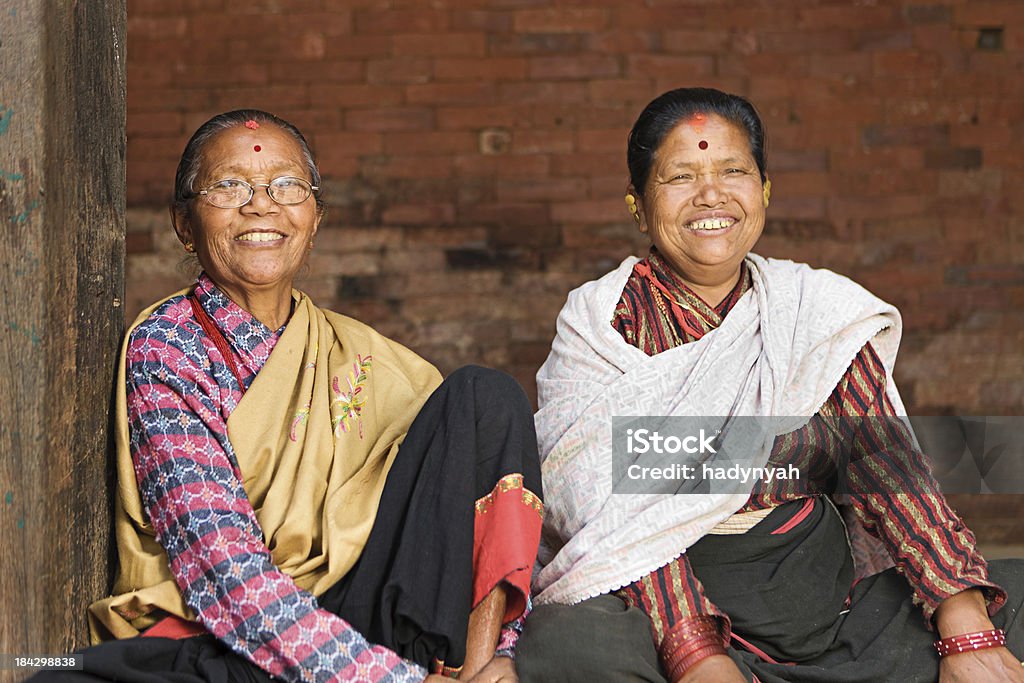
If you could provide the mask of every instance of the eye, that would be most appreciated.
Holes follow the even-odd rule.
[[[236,179],[225,179],[216,182],[211,185],[209,189],[212,190],[229,190],[242,189],[246,188],[246,182]]]
[[[280,177],[272,180],[272,185],[276,188],[285,189],[297,187],[301,187],[304,183],[301,179],[293,177]]]
[[[682,173],[670,178],[670,182],[687,182],[693,180],[693,175],[688,173]]]

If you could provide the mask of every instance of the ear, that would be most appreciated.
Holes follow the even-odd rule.
[[[648,232],[643,205],[643,200],[632,184],[627,187],[627,198],[633,197],[631,202],[627,199],[627,205],[633,218],[637,223],[639,231],[644,234]]]
[[[173,204],[169,209],[170,217],[172,225],[179,240],[183,245],[193,243],[194,245],[195,239],[192,233],[191,224],[187,210],[177,208]]]

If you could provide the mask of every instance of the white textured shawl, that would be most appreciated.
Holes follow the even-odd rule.
[[[652,356],[627,343],[610,323],[637,258],[629,257],[614,271],[571,292],[559,316],[552,351],[537,375],[540,409],[535,416],[542,460],[546,519],[534,587],[537,603],[573,603],[617,589],[672,561],[718,523],[742,507],[750,494],[612,494],[612,416],[794,416],[777,434],[799,428],[822,407],[863,346],[870,340],[886,369],[888,395],[899,414],[905,413],[891,377],[902,328],[898,311],[844,276],[789,261],[766,259],[750,253],[747,260],[753,286],[728,313],[721,326],[695,341]],[[764,439],[764,451],[756,465],[767,462],[773,438]]]

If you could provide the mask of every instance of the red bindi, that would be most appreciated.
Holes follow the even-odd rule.
[[[261,150],[261,146],[259,145],[255,145],[253,148],[255,152],[260,152]]]
[[[699,141],[698,146],[701,150],[705,150],[708,148],[708,144],[706,140],[703,140]]]

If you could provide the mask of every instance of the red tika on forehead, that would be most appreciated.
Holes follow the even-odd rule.
[[[706,140],[703,140],[699,141],[698,146],[701,150],[706,150],[709,146],[707,141]]]
[[[261,150],[261,146],[259,145],[255,145],[253,148],[254,152],[260,152]]]
[[[694,113],[689,119],[688,123],[696,133],[702,133],[704,125],[707,121],[707,115],[701,112]]]
[[[259,129],[260,125],[257,121],[250,119],[244,123],[245,127],[254,130]]]

